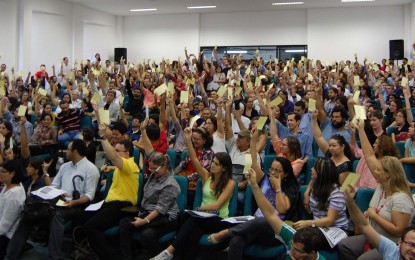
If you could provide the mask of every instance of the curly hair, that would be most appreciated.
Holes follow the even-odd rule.
[[[391,137],[384,135],[382,135],[377,138],[376,143],[377,141],[378,148],[375,154],[377,158],[381,158],[385,156],[390,156],[398,158],[400,157],[400,152],[399,150],[393,141]]]

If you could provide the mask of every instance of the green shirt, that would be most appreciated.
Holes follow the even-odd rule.
[[[211,181],[211,177],[210,177],[203,186],[203,194],[201,206],[212,204],[217,201],[217,197],[215,196],[214,192],[210,187]],[[219,210],[219,217],[223,218],[227,218],[229,214],[229,203],[230,197],[222,206]]]

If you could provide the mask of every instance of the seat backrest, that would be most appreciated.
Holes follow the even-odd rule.
[[[403,166],[407,180],[412,183],[415,183],[415,165],[413,164],[403,164]]]
[[[252,206],[252,202],[253,198],[252,189],[250,185],[248,185],[247,184],[245,193],[244,208],[243,215],[248,216],[253,214]]]
[[[303,205],[304,198],[304,194],[307,188],[307,185],[303,185],[300,187],[301,201],[301,213],[300,218],[303,220],[307,220],[312,219],[312,214],[308,213],[304,207]]]
[[[387,130],[387,135],[390,136],[391,136],[392,132],[398,127],[396,126],[390,126],[392,127],[388,127]]]
[[[167,152],[168,157],[169,155],[170,163],[170,167],[173,169],[175,169],[176,163],[176,151],[172,149],[168,149]]]
[[[306,184],[308,184],[311,180],[311,170],[314,166],[316,159],[315,157],[310,157],[307,162],[306,167],[306,173],[305,171],[306,179]]]
[[[188,154],[187,148],[185,151],[184,149],[181,156],[181,160],[184,161],[185,161],[186,158]]]
[[[235,185],[234,190],[229,202],[229,217],[235,216],[236,215],[237,207],[238,189],[238,186],[236,182],[233,180],[235,183]],[[200,178],[197,182],[196,186],[196,190],[194,203],[193,208],[195,209],[200,206],[202,202],[203,192],[203,186],[202,181]]]
[[[265,155],[265,156],[270,154],[275,151],[273,149],[273,147],[272,149],[271,138],[267,137],[266,142],[265,149],[264,147]]]
[[[355,201],[357,205],[362,212],[364,212],[368,209],[370,201],[375,191],[374,189],[359,189],[356,194],[355,199]]]
[[[401,157],[404,157],[405,155],[405,142],[395,142],[396,145],[400,152]]]
[[[89,116],[83,116],[81,117],[80,118],[80,128],[82,129],[86,127],[88,127],[92,128],[92,118]]]
[[[134,150],[133,154],[134,160],[137,165],[138,167],[139,165],[140,155],[140,151],[138,147],[134,146]]]
[[[178,175],[174,176],[180,187],[181,193],[177,196],[176,201],[180,211],[183,212],[187,204],[187,197],[188,183],[188,179],[184,176],[176,176]]]
[[[360,160],[359,159],[355,159],[353,162],[353,172],[356,172],[357,166]]]
[[[269,172],[270,166],[271,168],[272,163],[276,157],[276,154],[269,154],[271,155],[266,155],[264,159],[263,167],[261,168],[263,168],[263,172],[266,174],[270,173]]]

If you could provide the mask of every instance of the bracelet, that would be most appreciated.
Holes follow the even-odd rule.
[[[147,217],[143,218],[148,222],[146,223],[150,223],[150,221]]]

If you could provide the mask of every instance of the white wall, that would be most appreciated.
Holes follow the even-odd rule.
[[[332,61],[333,59],[342,60],[354,58],[354,53],[358,53],[362,61],[364,57],[380,62],[381,58],[389,57],[389,40],[404,39],[404,6],[389,6],[385,7],[340,8],[308,9],[308,41],[309,57],[312,59],[318,58],[325,60]]]
[[[0,31],[0,52],[4,52],[0,59],[0,63],[4,63],[8,65],[9,69],[13,66],[17,65],[17,50],[18,52],[17,43],[17,39],[18,35],[15,33],[18,31],[18,27],[16,26],[18,6],[16,2],[4,1],[0,1],[0,22],[1,26]]]
[[[307,44],[307,10],[287,10],[285,11],[253,12],[239,13],[210,13],[201,15],[200,34],[200,46],[253,45],[288,45],[286,44],[300,45]]]
[[[180,56],[184,59],[184,46],[187,46],[189,53],[193,53],[199,50],[199,14],[182,14],[180,15],[162,15],[140,16],[132,16],[124,17],[124,44],[127,49],[127,58],[134,63],[139,59],[141,63],[144,58],[150,58],[159,61],[163,57],[171,59],[176,59]],[[115,46],[119,48],[124,46]]]

